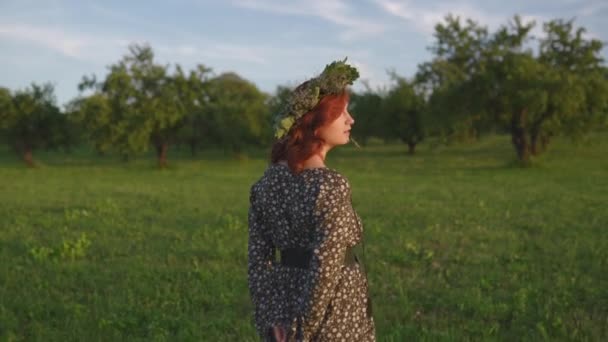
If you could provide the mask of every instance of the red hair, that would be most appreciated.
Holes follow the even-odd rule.
[[[297,120],[286,136],[273,144],[271,155],[271,162],[276,163],[282,160],[286,160],[291,171],[295,173],[302,171],[304,162],[312,156],[320,152],[322,147],[325,142],[316,135],[318,129],[336,120],[341,115],[349,100],[349,95],[346,90],[338,94],[323,96],[316,106]]]

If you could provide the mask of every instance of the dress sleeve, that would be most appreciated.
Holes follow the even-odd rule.
[[[303,317],[305,340],[312,340],[319,330],[331,300],[335,295],[337,286],[342,276],[341,269],[343,265],[347,245],[345,239],[348,210],[347,210],[350,188],[346,179],[340,176],[332,183],[321,187],[315,210],[315,219],[316,225],[315,229],[314,248],[311,264],[313,278],[307,303]]]
[[[274,246],[264,237],[262,229],[263,229],[260,214],[256,209],[252,202],[253,195],[250,195],[250,205],[248,215],[248,285],[251,299],[254,306],[254,319],[256,329],[262,336],[273,321],[271,315],[275,308],[273,308],[274,288],[272,284],[272,261],[274,254]]]

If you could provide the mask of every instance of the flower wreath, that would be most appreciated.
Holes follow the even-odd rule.
[[[274,116],[274,130],[276,139],[280,139],[287,135],[296,121],[315,107],[319,102],[322,97],[331,94],[339,94],[349,85],[351,85],[359,77],[359,73],[356,68],[346,63],[347,58],[341,61],[335,61],[327,65],[321,74],[301,84],[295,88],[283,109]]]

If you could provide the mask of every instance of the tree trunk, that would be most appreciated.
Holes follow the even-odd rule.
[[[543,131],[542,126],[544,122],[553,116],[554,111],[552,105],[532,124],[531,131],[531,151],[534,156],[538,155],[545,152],[550,139],[551,133],[546,131]]]
[[[415,154],[415,150],[417,143],[415,142],[411,142],[411,141],[407,143],[408,147],[408,154],[413,155]]]
[[[525,123],[527,113],[527,109],[524,109],[518,113],[513,114],[512,119],[511,126],[511,130],[512,142],[515,148],[517,153],[518,159],[523,165],[527,165],[530,163],[531,151],[531,147],[528,138]]]
[[[102,146],[96,145],[95,146],[95,150],[98,156],[102,157],[105,156],[105,153],[101,147]]]
[[[547,150],[551,135],[543,135],[542,137],[541,135],[540,144],[541,149],[544,153]]]
[[[531,135],[531,154],[535,156],[536,156],[543,152],[540,146],[539,147],[540,132],[537,130],[532,130]]]
[[[550,134],[542,134],[536,131],[531,133],[531,149],[532,155],[536,156],[546,151],[549,143],[550,141]]]
[[[23,159],[27,166],[31,168],[36,166],[33,160],[32,149],[28,147],[25,147],[23,151]]]
[[[196,149],[197,145],[195,141],[193,140],[192,139],[189,143],[191,154],[192,157],[195,157],[196,153]]]
[[[163,142],[156,145],[157,154],[158,160],[158,164],[159,168],[165,168],[167,165],[167,158],[168,144],[167,142]]]

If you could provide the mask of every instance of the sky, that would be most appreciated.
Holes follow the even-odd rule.
[[[361,78],[374,89],[390,85],[389,70],[408,78],[414,74],[419,64],[432,59],[428,48],[433,42],[433,27],[449,13],[474,20],[493,31],[505,24],[516,14],[537,23],[534,33],[542,35],[542,22],[558,18],[575,20],[575,25],[586,27],[588,36],[608,43],[608,0],[427,0],[423,1],[387,0],[176,0],[169,1],[109,0],[104,1],[82,0],[0,0],[0,86],[14,90],[26,88],[32,83],[50,82],[54,84],[59,106],[79,95],[77,86],[84,75],[96,75],[98,79],[104,79],[109,65],[116,63],[127,53],[130,43],[147,43],[153,48],[157,62],[170,65],[179,64],[187,71],[200,64],[210,67],[216,76],[224,72],[234,72],[257,85],[262,91],[273,93],[278,85],[294,86],[319,73],[326,64],[345,57],[360,70]],[[608,61],[608,47],[602,51],[602,56]],[[358,81],[353,88],[362,89],[364,82]]]

